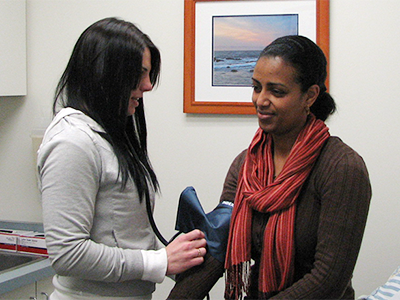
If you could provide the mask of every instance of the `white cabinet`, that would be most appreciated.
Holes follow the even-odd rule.
[[[26,79],[27,75],[26,70],[26,0],[0,0],[0,96],[17,96],[26,95],[27,88]]]
[[[54,290],[52,283],[52,276],[28,285],[19,288],[15,290],[5,294],[0,294],[0,299],[5,300],[28,299],[47,300],[47,295],[49,296]]]
[[[52,278],[54,277],[48,277],[48,278],[38,281],[37,284],[36,288],[37,292],[37,300],[47,300],[50,295],[54,290],[54,288],[52,282]]]

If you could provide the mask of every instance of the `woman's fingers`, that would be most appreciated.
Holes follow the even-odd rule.
[[[195,240],[205,238],[205,234],[201,231],[199,229],[195,229],[191,231],[190,232],[180,236],[182,238],[191,240]]]

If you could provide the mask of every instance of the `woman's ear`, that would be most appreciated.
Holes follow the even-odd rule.
[[[306,95],[307,95],[306,102],[307,106],[310,107],[312,106],[318,97],[320,92],[320,87],[316,84],[314,85],[313,85],[307,90]]]

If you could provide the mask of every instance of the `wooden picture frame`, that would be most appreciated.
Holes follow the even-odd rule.
[[[231,7],[234,2],[239,5],[246,5],[246,8],[252,2],[257,2],[256,6],[263,2],[269,2],[278,5],[283,5],[298,4],[305,1],[309,5],[313,5],[313,11],[315,11],[315,28],[311,29],[315,31],[315,41],[321,48],[325,54],[328,61],[329,68],[329,0],[295,0],[291,1],[273,0],[256,1],[248,0],[185,0],[184,5],[184,13],[185,17],[184,24],[184,113],[214,114],[255,114],[254,108],[251,99],[251,93],[250,91],[244,101],[240,100],[229,101],[229,94],[227,99],[215,99],[216,97],[211,100],[196,99],[196,87],[202,90],[204,88],[196,86],[196,51],[200,52],[196,47],[196,27],[201,25],[196,23],[196,13],[197,5],[208,2],[207,6],[219,5],[219,7]],[[236,93],[232,88],[226,87],[225,91]],[[207,31],[206,35],[210,34],[209,39],[213,32]],[[259,14],[264,12],[258,10],[255,13]],[[327,80],[327,88],[329,81],[329,77]],[[210,62],[210,71],[211,67],[212,62]],[[204,24],[203,18],[201,23]],[[204,54],[210,55],[208,52]]]

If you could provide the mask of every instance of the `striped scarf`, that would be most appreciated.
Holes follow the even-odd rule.
[[[237,192],[231,222],[225,265],[227,270],[225,299],[241,299],[243,291],[248,294],[251,252],[252,210],[271,214],[264,232],[263,243],[263,249],[261,257],[258,287],[260,295],[270,295],[283,290],[292,284],[294,269],[294,224],[296,209],[295,203],[303,184],[307,178],[326,140],[329,136],[328,128],[324,122],[310,115],[307,124],[300,133],[280,174],[274,179],[274,167],[272,149],[272,139],[270,135],[265,133],[259,128],[249,147],[246,158],[239,175]]]

